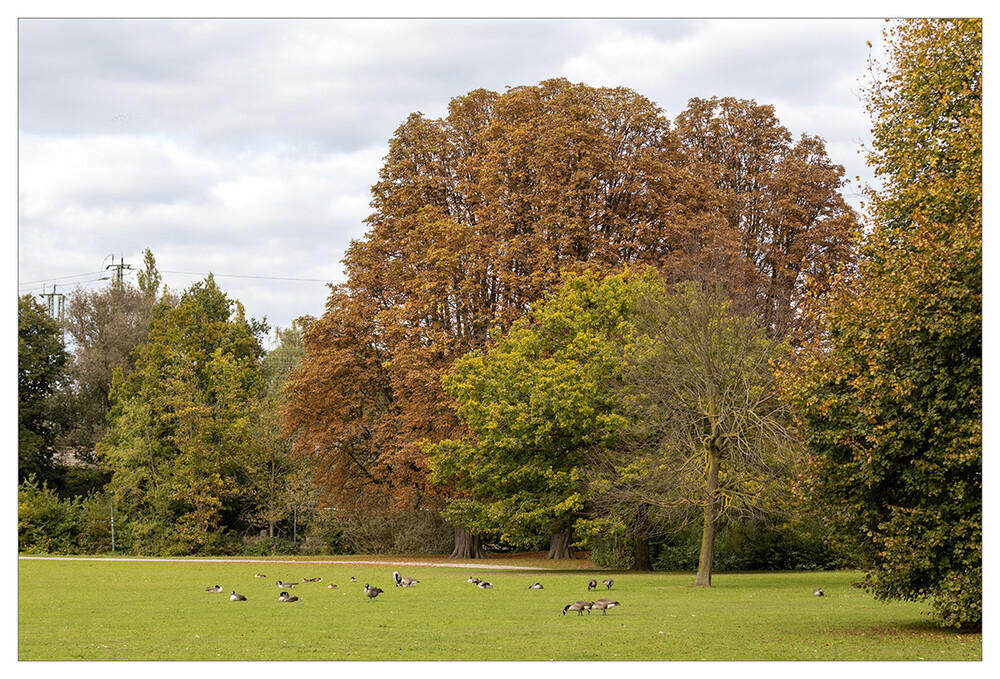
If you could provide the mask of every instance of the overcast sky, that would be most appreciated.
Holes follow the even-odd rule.
[[[144,248],[151,249],[166,283],[178,292],[212,272],[227,295],[243,302],[248,315],[285,328],[300,315],[322,315],[327,294],[323,281],[344,281],[341,259],[351,239],[363,238],[371,191],[393,132],[412,111],[443,117],[449,100],[479,87],[498,91],[559,76],[594,86],[626,86],[654,101],[672,121],[693,97],[731,96],[773,105],[779,118],[795,137],[803,133],[821,136],[833,161],[845,166],[847,176],[871,180],[860,152],[870,126],[859,93],[869,54],[868,41],[878,44],[885,23],[880,19],[609,20],[269,19],[20,19],[17,37],[18,290],[20,294],[104,285],[112,255],[139,270]],[[846,198],[857,206],[856,184],[850,185]]]

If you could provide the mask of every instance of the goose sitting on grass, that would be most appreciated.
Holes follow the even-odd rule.
[[[529,589],[543,589],[543,586],[538,582],[535,583],[526,587]]]
[[[492,583],[485,581],[481,581],[478,583],[478,587],[484,589],[492,589],[493,587]]]
[[[291,602],[298,601],[300,597],[290,595],[288,592],[282,591],[279,596],[279,602]]]
[[[264,578],[268,577],[264,574],[262,573],[258,573],[253,577],[258,578]]]
[[[472,576],[471,575],[467,581],[469,583],[476,584],[478,584],[483,581],[480,579]]]
[[[822,588],[818,588],[813,591],[813,596],[821,597],[824,596],[824,592]]]
[[[567,611],[577,611],[579,616],[586,610],[589,614],[594,602],[580,601],[576,601],[564,607],[563,614],[565,615]]]
[[[594,602],[592,608],[596,610],[602,610],[602,614],[606,615],[607,610],[621,604],[617,601],[611,600],[606,598],[602,598]]]
[[[323,579],[321,577],[318,577],[314,578],[302,578],[302,582],[319,582]]]
[[[233,590],[230,597],[230,601],[245,601],[248,599],[244,595],[238,594]]]
[[[420,582],[414,578],[406,577],[402,577],[398,571],[394,571],[393,575],[397,588],[398,586],[407,587]]]
[[[221,593],[223,590],[221,586],[219,585],[214,585],[216,586],[208,587],[207,586],[206,591],[212,593]]]
[[[295,587],[299,583],[293,582],[283,582],[279,579],[276,583],[277,587],[282,589],[286,589]]]

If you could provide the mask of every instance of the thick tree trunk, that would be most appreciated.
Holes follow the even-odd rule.
[[[703,534],[698,569],[695,586],[711,586],[711,579],[714,556],[714,549],[717,496],[719,484],[719,471],[721,451],[716,445],[710,443],[709,452],[709,466],[707,482],[707,497],[704,509],[704,517]]]
[[[633,562],[629,570],[638,571],[653,571],[650,559],[648,532],[648,523],[647,514],[648,508],[644,505],[639,505],[636,516],[635,537],[633,547]]]
[[[647,537],[638,536],[635,538],[634,553],[634,559],[630,570],[637,571],[653,571],[650,558],[649,541]]]
[[[450,558],[463,559],[482,559],[486,558],[486,552],[482,549],[481,538],[472,534],[460,527],[455,526],[455,546]]]
[[[570,545],[572,536],[570,527],[561,532],[552,535],[550,541],[550,549],[545,559],[571,559],[575,558],[574,551]]]

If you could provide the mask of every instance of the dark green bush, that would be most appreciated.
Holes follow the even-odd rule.
[[[79,552],[78,537],[83,530],[80,502],[73,499],[61,500],[55,491],[49,488],[45,482],[39,485],[34,475],[30,475],[18,488],[18,525],[19,551],[28,554],[47,553],[72,554]]]

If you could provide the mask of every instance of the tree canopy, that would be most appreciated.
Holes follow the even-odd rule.
[[[134,370],[127,377],[120,373],[112,386],[109,430],[97,449],[113,474],[110,485],[123,512],[130,515],[135,549],[189,553],[216,546],[221,531],[237,524],[249,473],[247,451],[259,446],[257,422],[263,409],[263,388],[259,366],[263,352],[259,341],[264,327],[244,317],[242,306],[229,300],[210,277],[182,293],[178,305],[166,311],[152,322],[147,341],[139,347]]]
[[[863,241],[858,274],[843,277],[833,294],[812,309],[825,332],[783,376],[784,388],[794,403],[808,450],[803,492],[825,511],[843,542],[861,554],[869,568],[865,586],[881,599],[929,599],[940,623],[958,626],[980,625],[982,608],[982,256],[981,20],[909,20],[894,23],[886,32],[889,62],[874,72],[866,93],[875,128],[871,160],[885,187],[871,190],[872,229]]]
[[[57,320],[50,317],[45,308],[28,294],[18,298],[18,483],[33,475],[40,481],[53,481],[53,459],[56,441],[66,423],[54,403],[53,396],[65,378],[68,355]]]
[[[731,198],[712,167],[736,161],[720,155],[710,163],[695,122],[720,118],[714,107],[698,107],[674,127],[654,103],[627,88],[596,88],[557,79],[496,93],[479,89],[451,100],[446,118],[433,120],[414,112],[394,133],[375,187],[366,237],[352,243],[344,259],[349,281],[331,291],[323,317],[303,320],[304,358],[286,384],[285,431],[294,438],[293,453],[309,463],[330,501],[340,506],[371,502],[403,508],[443,506],[442,488],[430,483],[428,461],[417,442],[461,439],[465,431],[440,380],[457,358],[503,334],[560,286],[564,272],[612,275],[628,267],[654,266],[672,283],[711,271],[734,291],[782,312],[772,331],[779,335],[789,326],[804,278],[850,262],[854,216],[839,196],[843,170],[829,161],[819,140],[809,138],[792,145],[771,112],[762,122],[744,121],[780,142],[746,148],[738,158],[767,167],[767,182],[757,177],[751,203],[771,193],[766,219],[729,219]],[[767,107],[727,99],[726,118],[735,124]],[[751,237],[742,231],[763,220],[765,230]],[[764,241],[774,241],[781,254],[760,251]],[[807,271],[801,259],[813,258]]]
[[[446,392],[455,399],[457,415],[470,431],[468,437],[424,444],[423,450],[431,456],[432,480],[449,485],[456,497],[448,502],[447,517],[475,533],[497,534],[506,543],[530,549],[538,547],[538,536],[566,535],[552,544],[568,545],[572,527],[584,509],[585,490],[581,470],[587,449],[606,445],[624,423],[615,406],[612,382],[620,374],[620,358],[614,348],[627,328],[635,296],[626,277],[614,275],[598,281],[593,275],[569,276],[558,294],[545,301],[535,312],[533,323],[520,323],[485,347],[460,357],[443,379]],[[567,556],[565,549],[549,558]]]

